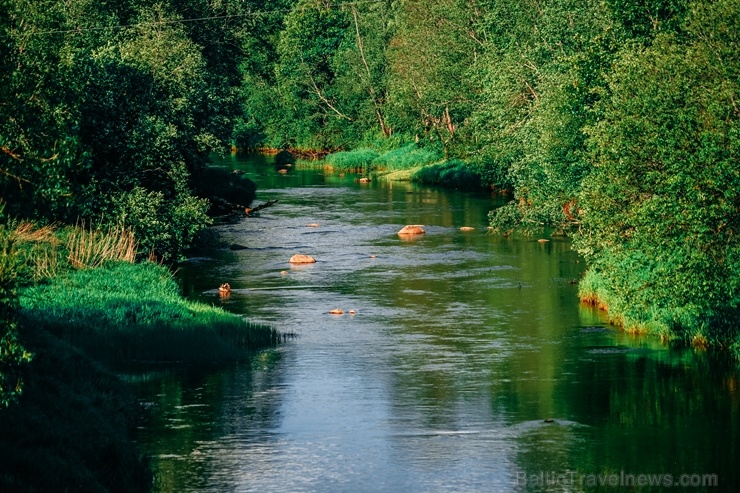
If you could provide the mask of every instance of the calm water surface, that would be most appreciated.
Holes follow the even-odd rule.
[[[541,243],[531,238],[503,238],[486,234],[488,210],[501,203],[493,197],[432,189],[405,183],[355,183],[357,176],[293,169],[281,175],[269,158],[249,156],[223,159],[216,165],[241,170],[258,184],[258,201],[279,200],[259,216],[216,228],[225,242],[246,248],[214,250],[183,265],[178,273],[189,296],[298,335],[295,339],[260,355],[251,365],[185,370],[146,376],[138,386],[144,414],[140,430],[141,447],[152,456],[161,492],[379,492],[664,491],[670,482],[683,491],[739,491],[740,372],[732,365],[706,353],[666,348],[653,339],[627,336],[606,325],[603,315],[578,303],[574,283],[585,268],[564,239]],[[424,224],[427,234],[414,240],[401,240],[395,233],[405,224]],[[315,256],[317,264],[290,267],[288,260],[295,252]],[[215,288],[227,280],[233,288],[230,298],[220,299]],[[716,474],[719,487],[696,487],[708,474]],[[659,482],[658,486],[622,487],[642,482]],[[345,315],[329,315],[333,308],[343,308]]]

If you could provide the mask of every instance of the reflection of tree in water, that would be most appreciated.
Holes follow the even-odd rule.
[[[139,441],[144,451],[153,458],[153,466],[157,474],[158,491],[169,492],[199,491],[207,487],[213,488],[225,479],[231,481],[239,476],[239,469],[244,466],[244,456],[240,449],[264,441],[269,435],[268,430],[275,428],[278,409],[281,402],[280,393],[275,391],[281,384],[282,372],[278,371],[280,353],[278,348],[255,356],[255,370],[244,364],[228,368],[195,369],[169,372],[154,377],[138,386],[141,403],[144,407],[139,435]]]
[[[579,425],[538,428],[520,441],[517,457],[518,468],[527,472],[552,471],[558,472],[575,471],[578,482],[586,474],[672,474],[676,480],[683,474],[717,474],[721,485],[738,484],[739,476],[736,467],[740,437],[737,414],[740,409],[740,395],[727,384],[740,377],[740,371],[734,364],[719,357],[694,352],[640,347],[633,341],[633,347],[615,346],[589,346],[577,348],[582,354],[578,357],[562,363],[562,372],[569,377],[558,379],[555,384],[562,416]],[[547,488],[530,488],[526,491],[560,491],[556,484]],[[638,491],[662,491],[646,487]]]

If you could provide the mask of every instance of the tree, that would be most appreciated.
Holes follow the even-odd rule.
[[[575,219],[572,212],[580,185],[589,168],[584,158],[585,142],[582,128],[593,121],[592,105],[598,100],[598,88],[604,85],[603,75],[608,68],[622,36],[615,27],[605,3],[580,0],[553,0],[548,2],[498,2],[486,18],[488,44],[486,54],[478,69],[483,85],[480,102],[472,119],[479,154],[500,176],[505,173],[507,184],[513,188],[516,200],[491,214],[492,224],[505,233],[517,228],[530,232],[553,226],[560,232],[568,231]]]
[[[711,341],[727,344],[736,333],[740,299],[740,218],[740,172],[740,110],[737,103],[740,93],[740,59],[736,48],[740,39],[740,9],[735,1],[721,0],[712,3],[692,2],[683,34],[663,33],[656,36],[650,47],[625,47],[609,81],[608,91],[598,106],[600,120],[588,128],[592,170],[579,197],[583,226],[577,238],[577,248],[590,262],[590,275],[582,287],[583,296],[608,306],[612,317],[633,328],[674,335],[701,345]]]
[[[395,125],[414,135],[433,139],[440,143],[447,155],[457,138],[460,127],[472,112],[474,95],[479,88],[479,81],[469,76],[469,69],[483,50],[484,41],[479,37],[476,28],[480,11],[476,1],[448,0],[437,2],[413,0],[401,3],[397,16],[398,27],[389,47],[389,109],[394,115]]]

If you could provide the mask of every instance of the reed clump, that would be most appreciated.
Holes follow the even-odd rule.
[[[83,223],[67,231],[65,244],[67,253],[67,258],[72,267],[79,269],[96,268],[112,261],[121,261],[131,263],[135,262],[138,246],[132,232],[120,225],[113,226],[106,229],[98,229],[91,226],[87,227]]]
[[[109,262],[125,262],[132,263],[136,260],[138,245],[132,232],[121,225],[99,228],[82,223],[72,227],[57,228],[53,225],[38,225],[32,222],[14,222],[5,227],[6,234],[13,243],[15,260],[18,264],[18,281],[20,285],[36,283],[53,278],[68,269],[86,269],[99,267]]]

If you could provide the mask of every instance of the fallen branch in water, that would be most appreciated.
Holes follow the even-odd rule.
[[[277,203],[279,201],[277,200],[271,200],[273,201],[268,201],[253,208],[245,207],[244,210],[245,213],[248,217],[257,212],[261,210],[271,206]]]

